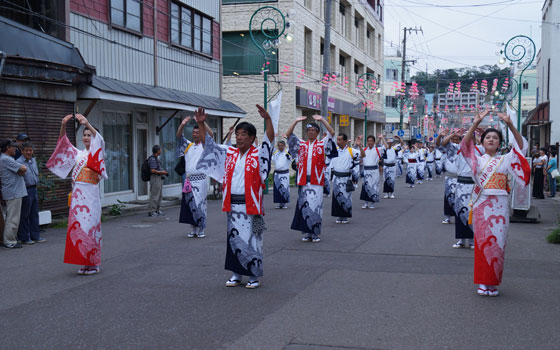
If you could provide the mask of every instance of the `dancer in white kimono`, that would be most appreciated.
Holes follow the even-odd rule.
[[[411,140],[408,144],[408,153],[405,153],[405,157],[404,159],[407,164],[406,183],[409,184],[408,188],[414,188],[417,176],[417,170],[419,163],[419,152],[415,145],[415,141]]]
[[[384,198],[389,198],[394,199],[395,182],[397,171],[397,155],[403,148],[403,142],[400,137],[395,135],[394,137],[399,141],[399,144],[393,146],[393,137],[386,140],[383,137],[381,140],[385,148],[385,152],[383,154],[383,162],[384,184],[383,186]]]
[[[403,168],[404,150],[402,146],[401,149],[397,152],[396,161],[396,177],[401,177],[403,174]]]
[[[298,186],[298,200],[296,206],[293,220],[291,225],[291,229],[299,231],[303,234],[302,241],[307,242],[320,242],[320,238],[323,212],[323,187],[325,183],[325,166],[326,158],[331,158],[337,156],[336,147],[332,139],[334,134],[334,130],[322,116],[314,114],[313,119],[322,124],[328,132],[326,137],[320,140],[317,139],[320,131],[320,126],[315,122],[307,123],[305,127],[305,132],[308,140],[306,141],[300,139],[292,133],[297,124],[307,119],[305,116],[298,117],[291,125],[286,133],[288,140],[290,154],[297,154],[298,168],[296,182]]]
[[[474,249],[474,234],[471,226],[468,222],[469,204],[474,185],[473,173],[463,155],[460,145],[449,141],[456,134],[452,134],[451,137],[447,137],[442,141],[442,145],[447,149],[448,158],[452,157],[452,153],[456,153],[456,157],[454,161],[457,170],[457,182],[455,188],[455,198],[453,206],[455,214],[455,237],[458,241],[451,246],[454,248],[467,248]],[[482,156],[485,148],[476,145],[474,148],[479,155]],[[461,130],[457,133],[463,134],[465,130]]]
[[[451,218],[455,218],[454,202],[455,204],[455,191],[457,183],[457,167],[455,161],[457,157],[457,153],[455,147],[442,147],[442,138],[446,137],[446,132],[442,131],[438,136],[436,140],[436,146],[441,149],[443,154],[445,173],[444,201],[443,210],[444,218],[442,222],[444,224],[451,224]],[[445,142],[457,145],[461,140],[459,133],[453,133],[445,138]]]
[[[83,115],[77,113],[75,117],[83,127],[82,139],[85,149],[80,151],[72,145],[66,134],[66,124],[74,115],[68,115],[63,118],[57,146],[47,163],[47,168],[56,175],[65,179],[71,170],[72,190],[69,200],[69,211],[64,262],[69,264],[84,265],[76,272],[81,275],[90,275],[100,272],[102,238],[101,223],[101,210],[100,195],[98,183],[103,178],[107,179],[104,157],[105,144],[101,135],[88,121]]]
[[[426,169],[425,167],[427,174],[427,181],[433,181],[434,167],[435,157],[434,150],[434,146],[430,145],[428,149],[426,151]]]
[[[425,179],[426,157],[426,150],[422,142],[417,141],[416,144],[418,160],[417,167],[417,176],[418,184],[422,184],[424,179]]]
[[[225,264],[225,269],[233,273],[231,277],[226,283],[226,287],[234,287],[240,285],[242,281],[242,276],[250,276],[245,288],[256,288],[260,286],[258,278],[263,275],[263,233],[266,229],[263,217],[263,188],[269,173],[273,147],[271,142],[274,138],[274,130],[270,115],[265,109],[257,104],[258,111],[266,124],[266,132],[259,148],[253,145],[256,138],[256,128],[248,122],[239,123],[235,128],[236,142],[236,147],[216,144],[210,135],[201,134],[201,140],[204,144],[204,151],[196,167],[218,181],[223,181],[223,194],[222,211],[227,212],[227,244]],[[199,108],[195,117],[201,130],[204,129],[204,123],[207,116],[202,108]]]
[[[191,120],[190,116],[184,119],[179,126],[176,134],[177,138],[176,153],[177,158],[184,157],[185,171],[185,178],[183,186],[179,223],[191,224],[192,231],[186,235],[189,238],[197,237],[204,238],[207,219],[207,207],[208,179],[206,174],[196,168],[204,147],[200,135],[200,129],[198,125],[194,126],[192,132],[192,141],[187,140],[184,136],[183,131],[185,126]],[[213,137],[213,132],[206,123],[204,131]]]
[[[344,224],[348,223],[348,218],[352,217],[352,194],[359,177],[358,170],[360,150],[348,146],[348,139],[346,134],[340,133],[337,137],[337,146],[338,156],[332,159],[333,189],[333,194],[331,210],[331,216],[336,217],[336,224]],[[361,148],[362,144],[361,137],[356,140],[357,147]]]
[[[286,142],[280,139],[277,144],[278,149],[274,153],[272,159],[274,164],[273,191],[273,202],[277,204],[276,209],[287,209],[287,203],[289,203],[290,197],[290,171],[289,171],[292,159],[286,148]]]
[[[503,141],[502,132],[493,128],[488,128],[481,134],[481,140],[484,151],[483,156],[478,152],[473,141],[473,136],[477,128],[483,120],[488,110],[476,115],[472,125],[465,136],[461,145],[462,152],[473,173],[475,184],[472,198],[470,202],[471,212],[469,216],[474,227],[475,246],[474,259],[474,283],[478,284],[477,293],[482,296],[498,296],[499,292],[497,287],[501,284],[503,272],[506,241],[508,232],[510,208],[508,174],[515,179],[515,186],[523,187],[529,184],[531,170],[528,162],[525,157],[528,148],[527,141],[519,134],[508,114],[498,113],[498,117],[505,123],[513,135],[513,147],[507,154],[502,155],[498,152]]]
[[[436,178],[440,178],[442,174],[444,169],[443,165],[444,161],[443,156],[444,158],[444,154],[441,148],[442,147],[435,147],[434,151],[435,169]]]
[[[372,135],[367,136],[366,147],[360,148],[360,155],[363,160],[364,178],[360,195],[360,199],[365,202],[362,207],[362,209],[374,209],[374,203],[379,201],[379,181],[380,177],[379,170],[379,163],[385,150],[383,146],[375,144],[375,137]],[[378,142],[384,137],[381,135]]]

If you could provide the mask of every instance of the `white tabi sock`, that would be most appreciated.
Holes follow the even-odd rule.
[[[242,279],[242,275],[241,275],[234,273],[233,273],[231,278],[229,279],[233,281],[234,280],[236,280],[241,281]]]

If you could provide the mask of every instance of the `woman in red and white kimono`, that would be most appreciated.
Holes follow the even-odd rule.
[[[83,127],[82,139],[85,149],[80,150],[73,146],[66,135],[66,124],[74,115],[68,115],[63,118],[57,146],[47,163],[47,168],[56,175],[64,179],[72,169],[72,192],[69,201],[70,208],[69,213],[64,262],[70,264],[83,265],[77,273],[83,275],[88,275],[98,273],[100,264],[102,235],[101,228],[101,210],[100,195],[98,183],[103,178],[107,178],[104,159],[104,141],[102,137],[83,115],[77,113],[76,118]]]
[[[515,185],[526,186],[530,181],[530,167],[524,156],[527,150],[527,142],[520,134],[507,114],[499,113],[499,117],[509,128],[514,135],[513,146],[509,153],[501,155],[498,151],[503,140],[501,132],[493,128],[486,129],[481,136],[482,145],[486,153],[482,155],[475,151],[473,136],[476,129],[488,113],[488,109],[474,117],[474,122],[463,139],[461,146],[464,157],[472,169],[475,183],[471,201],[471,215],[474,232],[475,247],[474,258],[474,283],[479,285],[477,292],[483,296],[498,296],[497,286],[501,283],[504,264],[504,255],[509,223],[509,199],[508,172],[516,180]]]
[[[236,147],[216,144],[210,135],[201,133],[201,141],[204,145],[204,150],[197,164],[197,170],[201,171],[218,181],[223,182],[223,196],[222,211],[227,212],[227,244],[225,264],[225,269],[233,272],[232,276],[226,283],[226,287],[234,287],[240,285],[242,281],[242,276],[248,276],[249,280],[245,287],[253,289],[260,286],[259,277],[263,276],[263,233],[266,228],[264,224],[263,189],[269,173],[273,147],[271,142],[274,138],[273,124],[267,111],[257,104],[258,112],[264,119],[266,127],[266,132],[259,148],[254,145],[256,138],[256,130],[255,126],[247,122],[240,123],[235,127]],[[199,108],[195,116],[201,131],[205,130],[204,125],[206,115],[203,109]]]

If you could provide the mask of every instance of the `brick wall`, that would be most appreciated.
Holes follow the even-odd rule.
[[[70,12],[78,13],[96,20],[98,20],[104,23],[108,23],[109,19],[109,0],[70,0]]]

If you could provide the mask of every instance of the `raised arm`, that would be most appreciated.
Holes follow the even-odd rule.
[[[510,117],[505,113],[498,113],[498,117],[506,124],[513,134],[516,142],[519,148],[522,149],[523,147],[523,138],[519,132],[515,127]]]
[[[468,130],[464,137],[463,142],[467,144],[471,142],[471,140],[474,141],[473,139],[475,131],[488,113],[489,113],[489,110],[487,106],[486,108],[483,112],[479,113],[476,114],[474,118],[473,123]]]
[[[298,123],[305,120],[306,118],[305,116],[301,116],[297,118],[296,118],[292,124],[291,124],[286,133],[286,138],[289,138],[292,134],[294,129],[297,124]]]
[[[397,138],[399,141],[401,145],[402,148],[404,146],[404,142],[400,136],[396,135],[394,135],[394,138]]]
[[[183,131],[185,126],[191,119],[190,115],[189,117],[188,115],[187,117],[183,119],[177,130],[176,135],[177,138],[181,138],[183,135]]]
[[[383,135],[381,135],[380,134],[379,139],[382,143],[386,150],[387,148],[388,150],[388,145]]]
[[[89,122],[86,117],[81,114],[76,114],[76,118],[79,122],[82,125],[86,128],[91,132],[93,137],[94,137],[97,135],[97,131]]]
[[[363,145],[363,135],[357,137],[354,143],[356,148],[360,151],[360,156],[361,158],[365,158],[365,151]]]
[[[204,108],[200,107],[199,107],[195,113],[195,121],[196,121],[198,125],[200,130],[204,130],[206,131],[206,121],[207,115],[205,112]],[[202,132],[200,134],[200,140],[202,144],[205,144],[206,134],[206,132]]]
[[[270,116],[268,112],[261,106],[257,104],[256,106],[260,115],[264,119],[265,123],[266,131],[266,135],[269,141],[272,142],[274,141],[274,128],[271,117]]]
[[[435,142],[436,146],[436,147],[440,147],[441,145],[441,141],[442,137],[446,135],[446,132],[445,131],[441,131],[438,135]]]
[[[66,133],[66,126],[67,122],[74,116],[72,114],[68,114],[70,115],[67,115],[62,119],[61,126],[59,134],[59,139],[63,137]]]
[[[335,131],[332,127],[322,116],[318,115],[313,115],[313,119],[317,121],[322,123],[325,127],[331,136],[334,136],[335,132]]]

